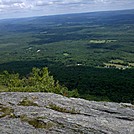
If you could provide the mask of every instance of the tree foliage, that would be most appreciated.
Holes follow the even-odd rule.
[[[16,91],[23,92],[50,92],[60,94],[67,96],[71,96],[78,97],[78,91],[76,89],[72,91],[68,91],[68,88],[59,84],[59,82],[54,80],[53,76],[50,75],[47,67],[45,67],[41,69],[37,68],[33,68],[31,73],[26,77],[20,78],[19,74],[11,74],[6,71],[5,70],[1,76],[1,84],[7,87],[8,87],[9,91],[16,92]]]

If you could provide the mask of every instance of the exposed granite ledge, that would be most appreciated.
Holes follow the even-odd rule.
[[[134,105],[122,103],[101,102],[89,101],[81,99],[73,98],[67,98],[60,95],[55,94],[51,93],[14,93],[4,92],[0,94],[0,134],[46,134],[63,134],[61,133],[68,134],[134,134]]]

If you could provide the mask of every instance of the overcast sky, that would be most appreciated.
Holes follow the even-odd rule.
[[[48,15],[61,14],[74,13],[89,12],[98,11],[115,10],[130,9],[134,9],[134,0],[0,0],[0,19],[7,18],[24,17],[37,16]]]

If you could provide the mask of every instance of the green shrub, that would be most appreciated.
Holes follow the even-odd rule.
[[[41,69],[37,68],[33,68],[31,73],[30,73],[28,77],[26,77],[20,78],[19,74],[10,74],[6,71],[5,70],[1,76],[1,80],[0,83],[8,88],[8,91],[13,92],[50,92],[67,96],[71,96],[78,97],[78,90],[68,91],[67,87],[63,86],[60,85],[59,82],[54,80],[53,76],[50,75],[47,67],[45,67]]]

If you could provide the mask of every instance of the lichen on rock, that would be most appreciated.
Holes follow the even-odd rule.
[[[103,133],[110,134],[134,134],[134,106],[131,104],[106,102],[102,102],[88,101],[83,99],[75,98],[67,98],[67,97],[51,93],[30,93],[4,92],[0,94],[0,134],[8,134],[6,133],[13,134],[13,133],[20,134],[25,134],[27,131],[27,134],[35,133],[40,134],[50,133],[53,134],[65,134],[63,133],[72,134],[105,134]]]

